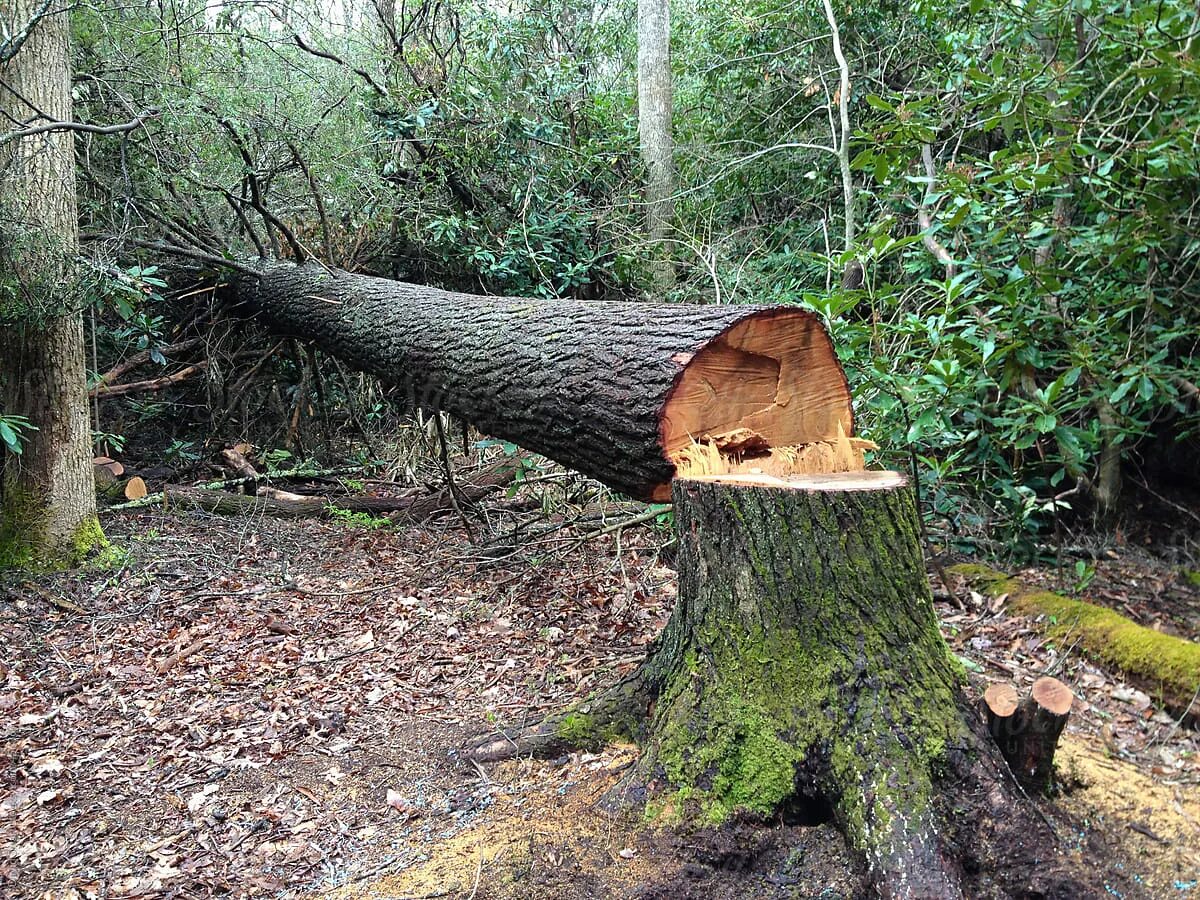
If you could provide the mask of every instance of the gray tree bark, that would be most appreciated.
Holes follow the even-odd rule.
[[[0,403],[4,414],[25,416],[34,427],[20,456],[5,453],[0,488],[0,566],[47,568],[72,564],[104,540],[97,521],[86,388],[83,322],[72,289],[78,235],[73,134],[67,129],[21,137],[0,150]],[[24,44],[0,69],[0,108],[11,121],[35,126],[44,120],[70,122],[72,113],[68,15],[62,8],[31,0],[0,0],[0,14],[12,35],[30,26]]]
[[[647,169],[647,179],[645,193],[647,226],[652,252],[650,267],[655,289],[661,293],[671,289],[676,281],[669,241],[676,189],[676,180],[673,160],[672,107],[673,93],[670,54],[670,0],[638,0],[638,88],[640,149]]]

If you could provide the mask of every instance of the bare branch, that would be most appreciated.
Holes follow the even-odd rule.
[[[163,242],[151,241],[129,240],[132,245],[170,255],[191,259],[218,267],[231,269],[255,277],[260,277],[262,273],[252,266],[235,260]]]
[[[342,58],[332,53],[317,49],[306,43],[299,34],[293,33],[293,41],[301,50],[314,56],[334,62],[349,70],[363,78],[380,97],[389,97],[388,91],[383,87],[364,69],[350,65]]]
[[[945,267],[947,280],[952,279],[957,271],[951,253],[937,240],[932,231],[933,222],[930,204],[930,198],[934,191],[936,180],[936,172],[931,147],[927,143],[922,145],[921,153],[927,180],[926,192],[917,208],[917,219],[922,232],[922,240],[925,247],[935,259]]]
[[[139,128],[149,119],[157,118],[161,113],[156,109],[149,109],[128,122],[107,126],[103,126],[74,122],[54,121],[12,132],[0,136],[0,145],[24,138],[46,133],[66,131],[104,135],[125,134]]]
[[[849,108],[851,87],[848,64],[842,48],[838,23],[829,0],[823,0],[825,15],[831,29],[832,47],[840,74],[839,96],[840,138],[837,142],[837,152],[842,179],[845,210],[844,215],[845,226],[844,231],[845,251],[850,251],[853,246],[856,232],[853,177],[850,164],[849,147],[851,132],[849,117]]]

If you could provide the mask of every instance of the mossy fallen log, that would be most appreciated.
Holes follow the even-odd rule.
[[[1047,634],[1056,639],[1073,643],[1098,663],[1117,670],[1172,712],[1193,718],[1200,717],[1200,704],[1197,700],[1197,691],[1200,686],[1200,644],[1145,627],[1108,608],[1029,586],[1019,580],[982,564],[962,564],[948,568],[948,573],[961,577],[975,590],[992,599],[1007,595],[1009,608],[1019,614],[1039,618]]]

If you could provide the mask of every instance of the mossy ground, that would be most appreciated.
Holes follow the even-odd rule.
[[[1010,607],[1020,614],[1042,617],[1047,633],[1060,641],[1078,642],[1081,649],[1100,663],[1114,667],[1139,682],[1168,706],[1178,710],[1187,705],[1200,683],[1200,644],[1144,627],[1110,609],[1049,591],[1031,589],[1018,580],[981,564],[961,564],[947,570],[963,578],[977,590],[993,598],[1007,594]]]

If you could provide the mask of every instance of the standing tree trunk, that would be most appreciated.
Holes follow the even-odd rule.
[[[521,752],[556,753],[573,746],[596,746],[620,734],[635,736],[643,750],[638,762],[605,800],[608,806],[644,808],[653,815],[718,823],[737,813],[768,819],[802,809],[831,809],[877,896],[901,898],[959,898],[965,896],[1065,896],[1062,864],[1044,852],[1055,842],[1049,828],[1016,793],[981,721],[962,691],[963,673],[940,636],[922,558],[916,504],[903,476],[889,471],[780,478],[737,474],[678,479],[673,483],[680,578],[678,604],[644,666],[610,691],[517,735],[483,737],[468,748],[477,760],[495,759]]]
[[[15,139],[0,149],[0,393],[0,413],[25,417],[33,427],[21,456],[5,453],[0,488],[0,568],[11,566],[43,568],[72,564],[104,540],[97,518],[86,388],[83,323],[72,288],[78,229],[72,131],[63,128]],[[28,33],[13,57],[0,66],[0,105],[8,122],[35,125],[72,121],[68,14],[59,7],[31,0],[0,0],[0,15],[13,35]]]
[[[638,0],[638,85],[639,127],[641,151],[648,172],[645,192],[648,232],[652,247],[651,272],[656,292],[663,293],[670,290],[675,284],[675,271],[668,240],[674,211],[675,177],[672,130],[672,80],[670,54],[670,0]]]

